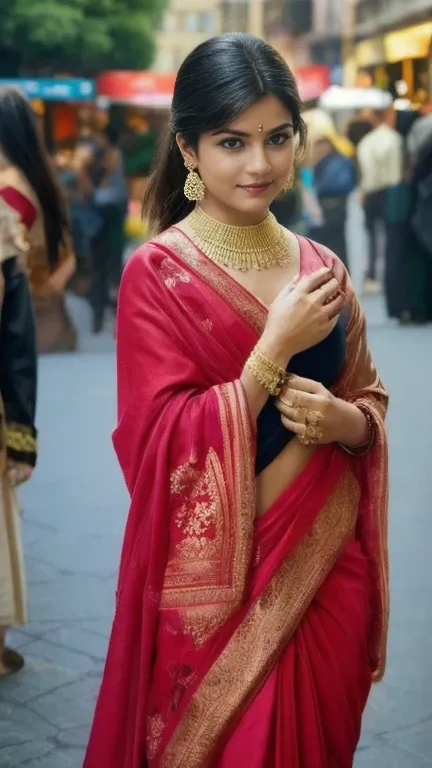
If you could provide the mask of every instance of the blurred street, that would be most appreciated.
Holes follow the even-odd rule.
[[[115,418],[115,381],[112,327],[95,341],[84,333],[89,324],[86,305],[74,299],[70,306],[83,331],[80,354],[41,358],[39,425],[41,430],[41,460],[34,478],[23,494],[24,532],[30,590],[31,622],[26,632],[14,632],[13,642],[27,657],[27,668],[17,677],[0,683],[0,768],[80,768],[105,652],[113,605],[120,543],[128,501],[111,447],[110,434]],[[432,604],[430,600],[432,521],[432,487],[429,474],[432,439],[428,418],[432,405],[430,382],[432,375],[432,328],[399,328],[385,319],[380,296],[366,298],[372,350],[392,397],[389,424],[391,451],[391,515],[392,615],[388,670],[385,682],[376,688],[369,706],[356,768],[421,768],[432,765]]]

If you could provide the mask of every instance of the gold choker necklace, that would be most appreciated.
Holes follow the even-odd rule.
[[[285,265],[290,262],[291,256],[287,238],[283,229],[278,223],[273,214],[269,213],[264,221],[257,225],[244,227],[239,227],[225,224],[208,216],[200,207],[196,207],[185,222],[191,229],[194,241],[212,261],[227,268],[240,271],[246,271],[251,269],[262,270],[276,266]]]

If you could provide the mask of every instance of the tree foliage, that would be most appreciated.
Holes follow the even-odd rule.
[[[39,75],[66,72],[79,75],[91,75],[103,69],[146,69],[151,65],[155,51],[155,32],[156,26],[166,7],[166,0],[0,0],[0,44],[18,49],[21,55],[22,69]]]

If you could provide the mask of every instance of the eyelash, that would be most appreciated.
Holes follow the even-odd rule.
[[[293,138],[291,135],[286,133],[278,133],[271,136],[269,140],[270,146],[278,147],[282,146]],[[234,151],[240,149],[243,145],[241,139],[233,138],[228,138],[220,142],[220,146],[230,151]],[[273,143],[273,139],[284,139],[277,143]],[[231,142],[239,146],[227,146]]]

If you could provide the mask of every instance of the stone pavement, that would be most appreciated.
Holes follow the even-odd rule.
[[[0,682],[0,768],[80,768],[106,649],[113,605],[119,551],[127,507],[127,498],[109,439],[115,416],[115,380],[112,332],[92,340],[85,332],[89,324],[85,308],[76,300],[73,304],[83,331],[81,354],[41,359],[39,423],[40,429],[40,461],[33,480],[22,492],[23,525],[30,594],[31,621],[26,631],[15,631],[10,643],[24,652],[28,665],[19,676]],[[432,354],[432,328],[398,328],[385,321],[379,296],[366,300],[370,326],[370,342],[383,377],[392,394],[389,428],[391,443],[391,511],[392,615],[388,670],[385,682],[374,690],[367,712],[356,768],[423,768],[432,764],[432,603],[429,590],[432,574],[432,485],[430,480],[432,447]]]

